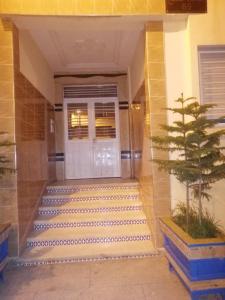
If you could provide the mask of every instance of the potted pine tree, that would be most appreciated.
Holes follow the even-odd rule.
[[[0,219],[0,279],[3,279],[3,270],[5,267],[7,263],[8,259],[8,237],[10,228],[10,224],[9,223],[5,224],[2,224]],[[15,144],[7,140],[6,133],[4,132],[0,132],[0,179],[8,173],[14,172],[14,169],[9,166],[10,161],[7,157],[6,153],[6,149]]]
[[[160,219],[161,228],[164,238],[164,245],[169,263],[170,267],[178,273],[185,285],[189,290],[193,299],[205,299],[205,295],[213,294],[220,297],[225,300],[225,237],[219,226],[214,219],[203,207],[203,198],[210,200],[211,196],[209,192],[213,184],[218,181],[225,178],[225,157],[223,153],[223,148],[220,144],[220,138],[225,134],[225,130],[215,128],[215,125],[221,123],[222,118],[211,119],[207,118],[207,113],[212,107],[212,105],[200,105],[193,97],[185,99],[182,94],[176,101],[178,104],[178,108],[168,108],[179,118],[174,121],[172,125],[162,125],[162,129],[168,134],[164,136],[158,136],[152,137],[153,147],[172,153],[176,153],[176,158],[173,154],[168,160],[157,159],[153,161],[158,164],[160,169],[164,169],[177,178],[185,187],[186,201],[178,204],[171,218],[164,218]]]

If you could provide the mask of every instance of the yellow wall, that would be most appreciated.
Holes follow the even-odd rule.
[[[191,55],[192,72],[192,76],[193,94],[199,98],[199,83],[198,68],[197,45],[206,45],[225,44],[225,36],[224,32],[225,26],[225,0],[208,0],[208,15],[193,15],[189,17],[188,27]]]
[[[164,30],[165,52],[166,79],[167,101],[167,107],[175,107],[176,103],[173,101],[176,99],[183,93],[188,96],[192,95],[191,75],[190,50],[188,45],[189,43],[189,37],[187,29],[187,20],[185,17],[183,20],[177,21],[168,21],[164,22]],[[174,208],[178,202],[184,200],[185,195],[184,191],[183,186],[178,183],[174,176],[170,176],[171,188],[171,206]],[[171,125],[175,117],[172,112],[168,112],[168,121]],[[169,156],[171,157],[175,156],[174,154]]]
[[[225,45],[225,35],[224,31],[225,27],[225,0],[208,0],[208,15],[198,15],[189,17],[188,28],[191,55],[192,73],[192,81],[193,95],[199,97],[199,75],[198,66],[197,45]],[[225,179],[215,184],[212,190],[212,195],[213,199],[209,202],[205,201],[205,205],[215,216],[215,217],[221,224],[225,229],[225,215],[224,217],[225,208],[224,193]],[[225,145],[225,136],[222,141],[222,144]]]
[[[54,81],[53,72],[50,68],[47,62],[41,53],[39,49],[32,39],[31,35],[26,31],[19,31],[20,57],[20,70],[23,74],[51,103],[54,103],[54,96],[55,86]]]

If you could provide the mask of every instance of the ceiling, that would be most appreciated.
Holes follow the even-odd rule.
[[[91,73],[126,72],[128,67],[131,63],[139,40],[144,29],[144,25],[148,18],[146,17],[37,17],[15,16],[13,20],[19,29],[28,31],[46,59],[49,65],[54,73]]]

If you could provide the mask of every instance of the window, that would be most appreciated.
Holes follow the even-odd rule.
[[[199,62],[200,84],[200,99],[202,104],[216,104],[217,106],[209,110],[208,117],[212,119],[215,118],[220,117],[225,115],[225,46],[198,46]],[[225,120],[222,122],[225,123]]]
[[[68,138],[69,140],[82,139],[88,139],[88,104],[86,103],[70,103],[66,105],[68,106],[67,107],[68,121],[67,119],[68,125]]]

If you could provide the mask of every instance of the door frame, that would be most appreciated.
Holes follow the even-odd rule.
[[[119,101],[118,97],[90,97],[85,98],[81,97],[83,98],[63,98],[63,105],[64,133],[64,177],[66,181],[67,179],[66,161],[68,150],[67,142],[67,138],[66,134],[68,134],[67,119],[68,121],[67,110],[67,104],[70,103],[76,103],[81,102],[79,103],[90,101],[97,102],[97,101],[101,102],[112,101],[115,103],[115,111],[116,133],[118,141],[117,149],[119,157],[118,160],[118,172],[119,176],[114,177],[116,178],[120,178],[121,176],[121,153],[120,132],[120,128],[119,107]],[[86,179],[90,178],[91,179],[97,178],[95,177],[87,177]],[[103,177],[96,177],[99,178],[105,178]],[[90,127],[87,129],[90,130]],[[88,113],[89,115],[89,111],[88,109]]]

